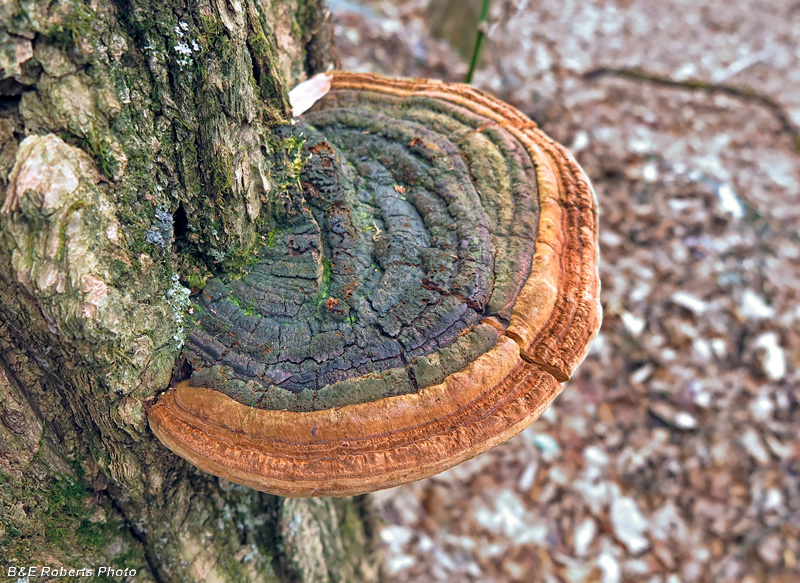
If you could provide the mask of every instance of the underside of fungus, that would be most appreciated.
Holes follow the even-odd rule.
[[[193,374],[164,393],[148,413],[152,430],[166,446],[205,471],[256,489],[285,496],[351,495],[394,486],[438,473],[489,449],[522,431],[552,402],[583,357],[600,324],[596,202],[588,180],[571,156],[514,108],[469,86],[419,80],[396,80],[365,74],[334,73],[329,92],[292,127],[285,130],[303,140],[302,199],[282,216],[277,230],[269,233],[255,265],[243,278],[213,278],[194,300],[198,323],[184,349]]]

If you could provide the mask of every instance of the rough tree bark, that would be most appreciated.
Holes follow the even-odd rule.
[[[154,395],[167,386],[191,320],[188,298],[213,273],[242,271],[271,227],[288,186],[296,183],[298,144],[271,131],[288,119],[287,86],[329,65],[330,24],[323,0],[73,0],[1,0],[0,5],[0,409],[0,568],[36,566],[138,569],[135,581],[371,581],[377,577],[373,556],[374,520],[367,498],[290,500],[267,495],[203,474],[167,451],[148,430],[146,410]]]

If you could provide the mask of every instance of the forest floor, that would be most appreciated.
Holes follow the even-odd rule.
[[[550,410],[523,434],[492,451],[436,477],[375,495],[387,522],[382,532],[386,582],[495,582],[796,583],[800,578],[800,142],[800,4],[792,0],[724,2],[720,0],[494,1],[483,59],[473,84],[514,104],[573,152],[594,183],[600,206],[603,327],[587,358]],[[331,0],[342,68],[461,82],[468,66],[453,46],[472,46],[476,21],[465,0],[412,0],[407,2]]]

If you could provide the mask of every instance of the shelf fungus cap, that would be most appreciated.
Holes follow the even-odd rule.
[[[241,278],[213,278],[193,300],[198,321],[184,349],[192,374],[163,393],[148,414],[153,431],[167,447],[205,471],[263,491],[286,496],[352,495],[394,486],[436,474],[493,447],[522,431],[550,404],[585,355],[600,323],[596,200],[588,179],[571,156],[518,110],[470,86],[423,80],[396,80],[373,75],[334,72],[324,95],[283,134],[303,145],[300,187],[287,198],[253,268]]]

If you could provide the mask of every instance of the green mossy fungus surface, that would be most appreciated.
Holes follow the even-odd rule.
[[[438,383],[492,348],[499,337],[496,328],[483,322],[488,317],[507,322],[516,297],[530,270],[537,228],[538,210],[535,171],[526,149],[507,132],[469,110],[422,96],[403,99],[367,92],[338,91],[328,95],[300,123],[277,132],[286,144],[303,144],[284,166],[293,169],[300,182],[283,185],[302,204],[283,207],[250,269],[243,276],[214,278],[194,298],[195,325],[186,344],[186,355],[194,371],[191,383],[217,389],[245,404],[265,409],[317,410],[412,392]]]

